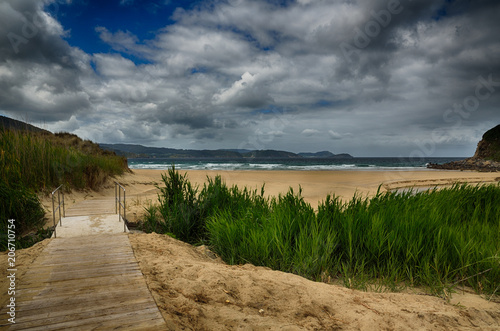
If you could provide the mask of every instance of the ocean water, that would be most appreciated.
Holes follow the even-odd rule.
[[[459,157],[455,158],[439,158],[435,157],[422,159],[383,157],[378,158],[368,157],[360,157],[362,158],[342,159],[316,158],[302,158],[298,159],[282,158],[260,159],[174,159],[148,158],[132,158],[128,159],[128,164],[131,169],[154,169],[165,170],[169,168],[174,164],[176,169],[183,170],[299,170],[303,171],[318,170],[357,170],[361,171],[366,170],[425,170],[428,163],[437,163],[439,164],[464,159]]]

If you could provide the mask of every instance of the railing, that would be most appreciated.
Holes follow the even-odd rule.
[[[126,232],[126,192],[124,187],[117,182],[115,182],[115,211],[119,216],[119,220],[122,219],[124,223],[124,232]],[[122,196],[121,194],[123,190],[123,203],[122,200]],[[123,212],[123,217],[122,214],[122,210]]]
[[[59,213],[59,223],[61,227],[62,225],[62,218],[63,217],[65,217],[64,197],[64,193],[62,189],[63,185],[61,185],[57,188],[51,193],[52,197],[53,217],[54,234],[54,238],[56,238],[56,223],[55,219],[57,210]],[[57,191],[57,208],[55,208],[55,203],[54,199]],[[61,218],[61,207],[62,205],[62,216]],[[62,199],[61,201],[61,197],[62,195]]]

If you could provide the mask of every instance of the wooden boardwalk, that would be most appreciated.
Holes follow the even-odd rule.
[[[65,217],[80,216],[104,215],[106,214],[115,214],[115,198],[109,198],[107,199],[101,199],[85,200],[78,203],[70,207],[66,210]]]
[[[128,232],[128,229],[121,218],[115,212],[115,199],[106,199],[84,200],[68,208],[65,213],[66,217],[62,218],[62,222],[58,222],[53,237],[72,237],[88,235],[109,234]]]
[[[29,268],[16,285],[16,324],[11,324],[7,320],[6,308],[1,309],[0,329],[15,330],[166,330],[165,322],[146,284],[134,255],[127,234],[102,234],[52,239],[41,254]]]

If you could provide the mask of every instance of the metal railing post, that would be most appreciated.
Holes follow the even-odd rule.
[[[122,218],[123,219],[124,225],[124,232],[126,232],[126,191],[124,187],[117,182],[115,182],[115,211],[119,216],[119,222]],[[122,196],[121,194],[123,190],[123,204],[122,201]],[[123,217],[122,214],[122,207],[123,209]]]
[[[118,210],[117,197],[117,182],[115,182],[115,214],[118,214]]]
[[[52,198],[53,216],[54,236],[55,239],[57,237],[56,232],[56,224],[55,220],[56,212],[57,210],[59,214],[59,223],[61,227],[62,225],[62,218],[63,217],[65,217],[64,195],[64,193],[61,188],[64,186],[60,185],[59,187],[54,190],[51,194]],[[55,206],[54,196],[57,191],[57,198],[58,202],[57,205],[57,209]],[[61,194],[62,196],[62,205],[63,213],[62,211],[62,216],[61,218]]]
[[[62,198],[63,215],[64,218],[65,216],[65,206],[64,195],[64,191],[61,190]]]
[[[123,194],[124,192],[123,208],[123,213],[124,217],[123,215],[124,227],[124,232],[126,232],[126,220],[125,222],[126,218],[126,195],[125,188]]]
[[[54,231],[54,235],[55,239],[57,237],[56,234],[55,216],[55,210],[54,201],[53,192],[52,195],[52,199],[53,215],[53,223]]]
[[[59,219],[59,223],[61,227],[62,225],[61,210],[61,202],[60,191],[58,191],[58,203]]]

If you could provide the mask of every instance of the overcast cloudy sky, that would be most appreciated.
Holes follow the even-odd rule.
[[[347,152],[357,156],[472,156],[482,133],[500,123],[500,1],[496,0],[378,0],[374,1],[338,0],[215,0],[193,1],[156,0],[0,0],[0,114],[25,120],[53,131],[73,132],[84,138],[103,143],[134,143],[152,146],[197,149],[237,148],[256,149],[281,149],[295,152],[329,150],[335,153]]]

